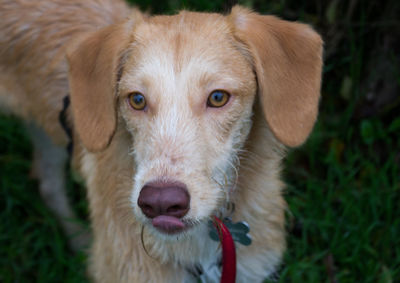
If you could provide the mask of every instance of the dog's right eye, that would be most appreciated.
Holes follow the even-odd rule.
[[[134,93],[129,94],[128,99],[130,106],[136,110],[144,110],[146,106],[146,102],[145,98],[141,93],[137,92],[132,92]]]

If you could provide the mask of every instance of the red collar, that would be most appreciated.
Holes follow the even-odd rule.
[[[236,255],[234,242],[231,234],[229,230],[221,220],[214,215],[213,223],[219,234],[219,238],[221,243],[222,249],[222,274],[220,282],[223,283],[234,283],[236,278]]]

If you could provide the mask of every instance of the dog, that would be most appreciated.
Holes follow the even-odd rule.
[[[60,113],[66,114],[67,123],[72,130],[73,146],[72,163],[84,178],[87,190],[93,239],[90,249],[89,274],[94,282],[194,282],[199,279],[209,282],[218,282],[220,275],[221,251],[219,242],[210,238],[210,219],[215,216],[248,223],[251,245],[236,244],[237,282],[260,282],[276,271],[285,249],[285,233],[284,228],[286,204],[282,196],[284,185],[280,176],[282,160],[288,147],[296,147],[304,143],[311,131],[317,117],[320,92],[323,44],[319,35],[308,25],[259,14],[236,5],[228,15],[183,11],[173,16],[148,16],[118,0],[44,0],[28,1],[0,0],[0,104],[2,109],[24,120],[34,143],[34,171],[40,180],[40,191],[46,203],[56,214],[76,250],[84,245],[87,235],[77,235],[81,229],[64,193],[64,166],[68,159],[65,148],[69,139],[59,120]],[[64,97],[70,97],[71,105],[63,104]]]

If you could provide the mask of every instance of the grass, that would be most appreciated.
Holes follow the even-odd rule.
[[[383,158],[379,156],[372,145],[354,143],[358,132],[362,132],[362,126],[356,126],[345,142],[335,138],[328,142],[318,136],[323,130],[317,130],[311,140],[299,153],[295,153],[289,157],[286,174],[289,184],[287,197],[292,215],[289,219],[289,247],[286,256],[286,265],[281,274],[281,282],[393,282],[400,277],[400,241],[399,236],[400,220],[397,208],[400,200],[399,169],[398,155],[399,142],[398,133],[392,138],[385,134],[380,141],[389,154]],[[307,155],[306,168],[299,168],[299,161],[303,154]],[[377,120],[377,125],[381,125]]]
[[[22,125],[16,120],[2,116],[0,120],[0,249],[0,282],[84,282],[85,266],[85,259],[83,255],[73,255],[68,249],[65,237],[55,218],[44,205],[39,195],[36,182],[28,178],[31,164],[30,159],[32,152],[31,145],[25,134]]]
[[[284,176],[287,183],[286,198],[290,207],[287,216],[288,248],[276,282],[398,282],[400,278],[400,209],[400,111],[398,95],[385,104],[371,110],[367,97],[369,81],[380,80],[400,89],[400,61],[398,55],[391,48],[379,61],[374,61],[380,49],[380,42],[392,34],[398,35],[394,29],[390,28],[400,5],[394,1],[381,2],[378,12],[375,1],[357,1],[353,14],[343,20],[340,15],[346,15],[350,8],[341,1],[286,1],[239,1],[260,11],[276,14],[288,19],[299,19],[313,24],[324,35],[326,52],[320,116],[312,136],[304,146],[291,152],[286,161]],[[36,182],[29,179],[32,149],[21,124],[13,118],[0,116],[0,282],[85,282],[85,256],[72,254],[68,249],[65,237],[54,217],[43,204],[38,193]],[[224,1],[165,1],[161,3],[143,0],[136,2],[141,8],[156,13],[173,12],[183,7],[198,10],[225,11]],[[82,215],[85,210],[85,201],[75,201],[75,207]],[[385,62],[388,57],[385,73],[378,72],[378,62]],[[70,183],[71,195],[77,185]],[[334,44],[336,36],[341,34],[341,38]],[[387,83],[386,77],[394,78]],[[74,192],[72,198],[78,199]]]

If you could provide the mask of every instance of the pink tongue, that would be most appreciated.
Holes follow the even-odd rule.
[[[156,217],[152,219],[152,225],[163,232],[170,234],[176,233],[184,229],[185,225],[181,220],[177,218],[172,216],[161,215]]]

